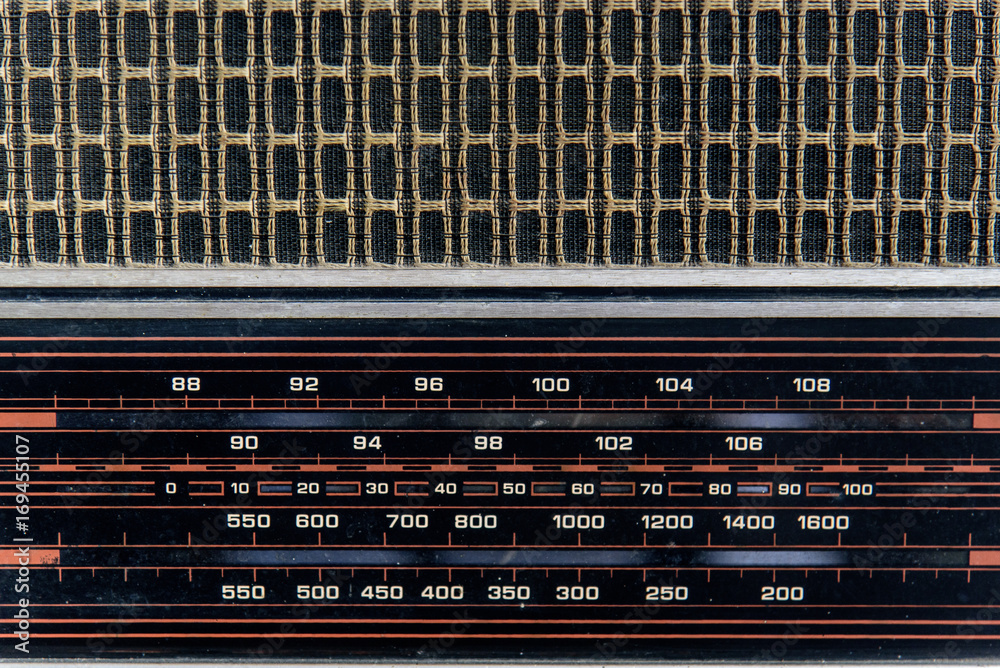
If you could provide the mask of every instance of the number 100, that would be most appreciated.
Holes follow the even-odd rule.
[[[570,388],[570,382],[568,378],[557,378],[547,377],[541,378],[535,377],[532,381],[535,390],[543,393],[552,392],[568,392]]]

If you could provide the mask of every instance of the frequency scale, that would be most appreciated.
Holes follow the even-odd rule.
[[[161,306],[111,299],[75,310],[72,303],[24,297],[0,326],[0,600],[6,625],[3,658],[422,659],[644,660],[670,658],[768,659],[864,656],[959,659],[993,654],[1000,638],[1000,319],[982,317],[966,302],[931,309],[926,299],[893,296],[894,308],[850,298],[788,304],[743,296],[709,314],[703,305],[628,295],[596,305],[579,293],[531,301],[412,299],[406,302],[318,301],[305,293],[270,310],[249,305],[260,294],[227,294]]]

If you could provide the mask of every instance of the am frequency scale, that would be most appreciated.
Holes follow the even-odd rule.
[[[560,657],[599,661],[670,656],[781,657],[799,652],[922,652],[952,658],[990,652],[1000,635],[1000,383],[1000,322],[986,319],[792,318],[453,318],[10,320],[0,324],[1,591],[7,625],[3,657],[331,657]]]

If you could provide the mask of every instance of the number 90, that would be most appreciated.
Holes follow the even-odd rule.
[[[257,436],[243,436],[235,435],[230,437],[230,447],[234,450],[254,450],[258,449],[259,442]]]

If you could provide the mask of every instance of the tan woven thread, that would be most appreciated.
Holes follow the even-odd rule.
[[[548,0],[343,1],[329,0],[152,0],[62,1],[8,0],[3,6],[6,187],[0,206],[8,232],[0,237],[0,252],[10,264],[70,263],[173,264],[190,261],[222,266],[241,263],[370,264],[386,257],[394,264],[649,264],[767,263],[765,247],[776,246],[777,262],[800,264],[995,264],[997,220],[997,9],[985,0],[898,1],[731,0]],[[99,64],[79,62],[78,29],[86,13],[97,13],[101,34]],[[764,12],[779,12],[780,63],[763,63],[757,32]],[[780,79],[778,129],[766,132],[757,121],[762,81]],[[442,51],[438,63],[421,63],[421,11],[439,16]],[[441,81],[441,130],[421,125],[421,81]],[[97,146],[103,159],[103,198],[84,197],[82,156]],[[472,130],[468,90],[485,79],[491,99],[487,134]],[[278,12],[294,20],[294,62],[277,65],[273,37]],[[584,147],[587,193],[581,200],[567,194],[569,145]],[[857,82],[875,79],[875,128],[856,130]],[[582,80],[586,94],[583,129],[567,131],[564,87]],[[470,12],[488,12],[489,62],[484,66],[470,51]],[[875,63],[859,64],[857,28],[861,12],[876,13]],[[904,58],[904,23],[926,14],[926,58]],[[441,151],[440,197],[423,196],[421,148]],[[323,62],[325,11],[342,16],[341,63]],[[661,147],[681,146],[680,197],[666,197]],[[343,86],[346,122],[329,131],[321,104],[332,80]],[[342,196],[328,197],[323,154],[331,146],[345,155]],[[198,88],[196,133],[182,133],[177,94],[192,80]],[[196,62],[180,63],[176,33],[183,17],[194,15],[198,32]],[[232,12],[247,22],[244,62],[228,62],[226,32]],[[583,63],[568,62],[567,12],[584,12]],[[917,131],[904,125],[914,80],[923,83],[927,123]],[[236,197],[227,186],[236,150],[246,150],[249,198]],[[91,100],[80,97],[95,79],[100,84],[101,132],[92,135],[81,126]],[[680,11],[680,62],[666,62],[659,32]],[[727,80],[733,107],[727,128],[716,128],[710,95]],[[909,152],[923,146],[919,197],[902,197]],[[777,146],[778,197],[760,197],[766,165],[762,146]],[[470,195],[476,149],[488,146],[488,196]],[[631,29],[631,62],[615,61],[613,28],[624,12]],[[824,11],[828,34],[826,58],[811,61],[808,29]],[[191,167],[179,160],[197,146],[199,197],[182,199],[179,184]],[[293,132],[282,132],[274,118],[289,80],[296,99]],[[972,81],[971,127],[957,131],[956,89]],[[533,20],[522,12],[534,12],[537,60],[522,62],[518,30]],[[872,147],[872,195],[858,195],[859,147]],[[730,24],[732,56],[724,63],[712,58],[719,16]],[[376,62],[374,31],[388,12],[392,62]],[[30,62],[40,19],[47,21],[51,38],[49,63]],[[954,30],[972,15],[972,58],[959,64]],[[680,79],[679,123],[666,129],[663,93]],[[247,90],[245,127],[233,127],[228,96],[240,84]],[[391,151],[393,196],[379,196],[377,155]],[[817,112],[807,93],[823,88],[829,105],[823,128],[811,127],[806,115]],[[809,196],[816,155],[825,155],[824,196]],[[729,151],[729,187],[717,193],[715,159]],[[145,22],[147,45],[131,44],[126,28]],[[524,81],[536,81],[537,99],[523,101]],[[375,93],[388,80],[392,99],[383,104]],[[529,147],[536,151],[538,172],[525,168]],[[778,220],[777,238],[768,238],[764,220]],[[632,165],[619,168],[612,160],[627,155],[631,146]],[[103,235],[84,226],[103,215]],[[672,215],[680,218],[681,237],[671,237]],[[142,64],[128,61],[135,50],[149,54]],[[375,127],[387,107],[391,128]],[[144,155],[150,161],[142,177],[135,163]],[[918,215],[922,234],[905,228]],[[144,131],[129,126],[132,117],[149,125]],[[632,117],[630,128],[616,125],[622,114]],[[281,194],[285,182],[293,182],[294,197]],[[566,223],[583,219],[579,234]],[[530,181],[533,197],[518,193]],[[197,229],[181,228],[196,215]],[[971,153],[970,167],[955,162]]]

